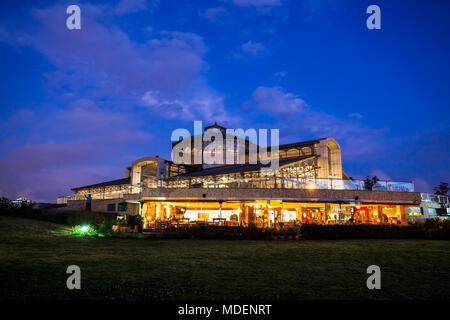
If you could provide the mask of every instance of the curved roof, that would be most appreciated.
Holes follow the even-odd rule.
[[[157,156],[153,157],[143,157],[138,159],[134,161],[133,160],[132,166],[134,166],[141,163],[144,164],[148,162],[154,162],[165,161],[165,159],[160,158]]]
[[[76,190],[89,188],[102,187],[110,186],[115,185],[119,185],[130,184],[131,179],[128,177],[129,178],[125,178],[108,181],[90,185],[79,187],[73,188],[70,190]]]
[[[256,171],[265,168],[269,168],[270,164],[266,165],[259,163],[257,164],[246,164],[228,165],[224,165],[219,167],[215,167],[199,170],[201,171],[196,171],[172,177],[170,179],[183,178],[196,177],[214,175],[228,174],[241,172]],[[306,156],[302,157],[288,159],[284,159],[279,161],[279,167],[286,166],[297,162],[307,160],[316,156]]]

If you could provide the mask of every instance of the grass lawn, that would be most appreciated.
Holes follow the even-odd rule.
[[[129,239],[111,238],[91,239],[68,236],[68,228],[61,225],[33,220],[0,216],[0,299],[215,299],[430,299],[450,297],[450,241],[428,240],[353,240],[331,241],[254,241]],[[366,285],[366,268],[373,264],[381,267],[382,290],[367,290]],[[66,267],[73,264],[81,266],[81,290],[67,290],[66,285]]]

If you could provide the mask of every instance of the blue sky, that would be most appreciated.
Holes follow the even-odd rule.
[[[193,130],[193,120],[202,120],[205,125],[217,122],[231,128],[279,128],[282,143],[332,136],[338,140],[342,148],[344,172],[355,178],[376,175],[381,178],[403,181],[414,180],[419,191],[429,191],[440,182],[450,180],[449,167],[450,39],[449,2],[445,0],[392,1],[270,0],[164,1],[123,0],[119,1],[2,1],[0,5],[0,92],[1,96],[0,163],[0,195],[9,197],[26,196],[36,201],[53,201],[57,195],[69,194],[72,187],[123,177],[125,167],[138,157],[157,155],[170,159],[170,135],[173,130],[181,127]],[[66,25],[66,7],[76,3],[81,7],[82,30],[67,30]],[[366,8],[374,3],[381,8],[381,30],[368,30]]]

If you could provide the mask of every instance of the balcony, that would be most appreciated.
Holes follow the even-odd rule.
[[[449,205],[450,203],[450,199],[448,196],[440,195],[425,193],[421,193],[422,201],[423,202],[430,202],[440,204],[445,204]]]
[[[413,182],[378,181],[371,189],[367,188],[363,180],[326,179],[312,178],[299,178],[299,179],[272,177],[245,178],[231,179],[226,177],[215,179],[207,178],[200,179],[196,178],[190,180],[173,178],[168,180],[160,180],[152,187],[166,188],[203,188],[210,189],[223,188],[246,189],[308,189],[331,190],[359,190],[374,191],[397,192],[414,192],[414,186]],[[151,186],[147,186],[143,185],[144,188],[151,188]]]

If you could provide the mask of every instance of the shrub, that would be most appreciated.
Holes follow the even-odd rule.
[[[122,226],[126,226],[128,225],[126,219],[116,219],[113,223],[113,225]]]
[[[141,216],[137,215],[127,215],[126,222],[127,225],[129,226],[133,226],[141,224],[142,221]]]
[[[278,229],[271,227],[273,228],[266,228],[264,232],[267,235],[272,236],[270,237],[279,235],[280,231]]]
[[[450,239],[450,230],[448,222],[437,222],[434,221],[427,224],[417,225],[409,225],[405,226],[399,225],[303,225],[301,228],[301,234],[304,239],[352,239],[377,238],[381,238],[385,239],[389,238],[396,239]]]
[[[248,228],[241,226],[222,226],[200,225],[195,225],[184,228],[178,228],[172,227],[164,229],[161,235],[162,237],[171,238],[185,238],[208,239],[230,239],[228,240],[237,239],[264,239],[267,234],[264,230],[253,227]]]
[[[98,233],[104,235],[104,236],[108,236],[112,234],[113,232],[112,227],[114,223],[110,220],[106,220],[98,225],[97,229]]]
[[[82,236],[86,236],[90,237],[97,236],[98,234],[98,232],[92,226],[88,225],[77,225],[72,227],[72,233],[73,235]]]
[[[32,208],[32,204],[30,203],[23,202],[19,204],[15,204],[10,200],[7,198],[4,197],[0,198],[0,214],[10,216],[23,217],[27,218],[33,216],[34,212]]]
[[[286,233],[286,235],[293,236],[299,235],[300,233],[300,228],[297,226],[293,226],[295,227],[289,227]]]

